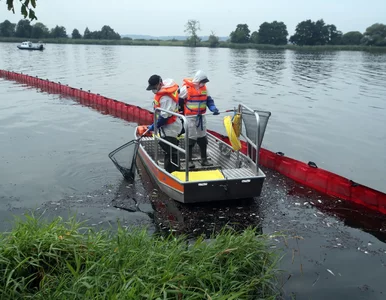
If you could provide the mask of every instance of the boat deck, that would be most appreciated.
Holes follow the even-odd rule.
[[[214,166],[204,167],[200,165],[200,150],[197,144],[193,147],[193,161],[196,167],[190,170],[190,172],[208,170],[219,169],[227,180],[236,180],[260,177],[265,177],[264,173],[260,169],[257,173],[256,167],[249,158],[242,154],[233,151],[228,145],[214,137],[214,136],[208,133],[207,135],[208,139],[208,146],[207,151],[208,159]],[[153,137],[143,137],[140,143],[153,160],[155,160],[155,145]],[[162,168],[163,167],[164,153],[158,145],[158,166]],[[185,171],[185,155],[180,153],[179,157],[180,163],[180,170]],[[185,143],[183,137],[180,141],[179,147],[185,149]]]

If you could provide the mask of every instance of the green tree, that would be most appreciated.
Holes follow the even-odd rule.
[[[261,44],[285,45],[287,44],[287,39],[288,33],[286,25],[282,22],[279,22],[275,21],[271,23],[265,22],[261,24],[259,29],[258,36],[258,43]]]
[[[89,29],[88,28],[87,26],[84,32],[83,37],[85,39],[91,39],[91,33]]]
[[[99,33],[99,34],[98,38],[101,39],[112,40],[116,39],[120,39],[121,38],[119,34],[114,31],[110,26],[104,25]]]
[[[341,44],[342,38],[342,32],[337,30],[336,26],[334,25],[325,25],[322,30],[323,34],[322,38],[324,44],[332,45],[336,45]]]
[[[218,47],[219,43],[220,45],[219,38],[219,37],[215,35],[216,34],[212,31],[211,30],[211,34],[208,39],[209,45],[210,47],[215,48],[213,47]]]
[[[37,20],[37,18],[33,9],[31,7],[36,8],[36,0],[19,0],[21,4],[21,14],[26,18],[28,17],[31,21],[35,19]],[[14,0],[6,0],[7,8],[8,10],[13,12],[14,13],[15,13],[14,6]]]
[[[259,35],[257,31],[253,31],[250,37],[250,42],[256,44],[260,43],[259,42]]]
[[[68,38],[65,27],[56,25],[56,27],[51,29],[50,36],[53,38]]]
[[[75,39],[81,39],[82,37],[78,30],[78,29],[75,28],[72,32],[72,38]]]
[[[379,23],[375,23],[366,29],[366,31],[362,40],[362,43],[366,45],[382,46],[386,46],[386,25]]]
[[[189,38],[187,40],[188,45],[196,47],[198,43],[199,44],[201,40],[196,33],[201,30],[200,26],[200,22],[197,20],[190,19],[185,25],[185,30],[183,31],[189,34]]]
[[[8,20],[3,21],[5,22],[0,23],[0,36],[5,37],[11,37],[15,35],[15,31],[16,25],[15,23],[12,23]]]
[[[248,43],[250,40],[250,31],[247,24],[238,24],[235,30],[230,33],[230,39],[232,43]]]
[[[341,40],[342,34],[340,31],[338,31],[335,25],[328,25],[321,19],[315,22],[308,20],[300,22],[297,26],[294,35],[290,37],[290,42],[299,45],[318,45],[335,44],[339,44]]]
[[[344,34],[343,33],[342,40],[342,44],[347,45],[360,45],[363,35],[361,32],[357,31],[351,31]]]
[[[32,27],[31,33],[31,37],[34,38],[40,39],[41,38],[45,38],[49,37],[49,31],[47,27],[42,23],[40,22],[36,22]]]
[[[28,20],[22,19],[24,20],[21,20],[17,23],[16,28],[15,36],[17,37],[30,38],[31,36],[32,26],[30,25],[30,21]]]
[[[299,45],[303,45],[312,44],[313,42],[314,29],[315,25],[311,20],[307,20],[299,23],[296,28],[295,33],[295,34],[291,36],[289,41],[294,44]]]

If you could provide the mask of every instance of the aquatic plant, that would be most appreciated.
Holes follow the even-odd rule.
[[[152,235],[145,229],[134,228],[126,229],[119,225],[117,231],[101,230],[94,230],[71,218],[65,221],[59,217],[49,221],[30,215],[16,219],[13,231],[0,235],[0,299],[15,299],[197,299],[275,299],[279,292],[277,264],[280,258],[278,252],[270,248],[270,240],[267,236],[258,234],[251,227],[239,234],[227,228],[209,239],[199,238],[193,241],[180,236],[166,236]]]

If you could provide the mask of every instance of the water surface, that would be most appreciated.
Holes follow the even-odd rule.
[[[26,208],[41,212],[48,216],[67,215],[72,211],[78,212],[79,217],[90,219],[93,225],[111,226],[119,217],[125,225],[147,225],[153,230],[174,230],[193,235],[212,232],[228,224],[235,228],[243,228],[248,225],[257,226],[264,234],[280,230],[291,236],[286,243],[278,241],[278,249],[283,248],[286,254],[281,267],[286,270],[284,279],[287,296],[296,293],[298,299],[340,299],[345,296],[351,299],[384,299],[386,221],[382,216],[319,194],[299,186],[272,171],[266,170],[267,178],[261,198],[251,203],[233,203],[191,206],[179,205],[157,192],[146,174],[142,173],[133,186],[126,183],[107,156],[109,152],[132,138],[133,125],[82,106],[72,99],[48,94],[24,85],[0,79],[0,228],[5,229],[12,214],[21,214]],[[319,166],[369,186],[386,192],[385,177],[386,130],[384,129],[386,92],[386,55],[361,52],[321,52],[271,51],[167,47],[68,45],[48,45],[44,52],[18,51],[13,43],[0,43],[0,68],[29,74],[83,88],[103,95],[151,109],[152,95],[145,90],[148,77],[154,73],[173,78],[181,83],[183,78],[192,75],[199,67],[207,72],[210,80],[208,88],[221,111],[242,102],[251,107],[273,112],[262,145],[270,150],[283,152],[291,157],[304,161],[312,160]],[[209,119],[213,129],[223,132],[221,116]]]

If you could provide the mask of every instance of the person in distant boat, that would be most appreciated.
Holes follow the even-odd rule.
[[[178,112],[179,92],[178,94],[179,87],[174,80],[169,78],[164,80],[158,75],[154,74],[148,80],[148,86],[146,90],[151,91],[155,94],[154,99],[154,109],[159,108],[174,112]],[[160,133],[160,136],[169,142],[175,145],[179,145],[179,141],[177,138],[178,134],[182,131],[182,124],[180,118],[177,117],[165,112],[160,112],[157,122],[157,124],[153,124],[148,127],[149,131],[154,131],[154,126],[156,126]],[[171,147],[160,140],[160,145],[165,153],[164,158],[164,167],[167,172],[171,173],[179,169],[176,165],[178,165],[177,157],[177,150]]]
[[[189,135],[189,168],[194,168],[195,166],[192,160],[192,151],[195,144],[197,143],[200,149],[201,155],[201,166],[209,166],[213,165],[207,160],[207,144],[208,144],[206,128],[206,118],[203,114],[206,112],[207,108],[215,115],[220,114],[212,98],[209,94],[206,85],[209,80],[205,73],[201,70],[198,70],[193,78],[185,78],[183,81],[183,85],[180,89],[179,100],[179,109],[186,116],[188,121]]]

